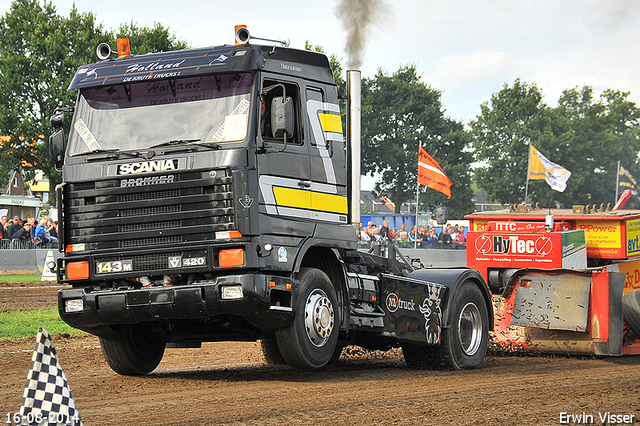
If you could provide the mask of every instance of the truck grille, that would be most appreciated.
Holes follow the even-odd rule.
[[[134,186],[130,185],[121,186],[124,181],[130,182],[131,178],[119,178],[93,182],[71,183],[67,186],[64,199],[67,209],[64,228],[68,239],[66,244],[85,243],[89,250],[99,250],[172,246],[182,243],[212,241],[216,231],[235,229],[231,172],[217,169],[216,173],[202,172],[177,173],[159,184]],[[166,265],[167,253],[163,253],[155,260],[140,260],[140,267],[153,269],[158,265]]]

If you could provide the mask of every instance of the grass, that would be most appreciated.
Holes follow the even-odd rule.
[[[0,312],[0,340],[5,339],[14,339],[35,336],[40,327],[45,328],[51,335],[59,333],[76,334],[82,334],[83,332],[69,326],[60,319],[57,308],[47,308],[28,311],[18,311]]]
[[[40,327],[45,328],[51,335],[59,333],[74,334],[83,334],[84,332],[71,327],[62,321],[59,316],[57,308],[48,308],[25,311],[5,311],[0,305],[0,340],[7,339],[14,339],[26,337],[31,337],[36,335]],[[0,282],[21,283],[35,282],[41,280],[41,274],[0,275]]]
[[[19,283],[28,282],[32,282],[41,281],[41,274],[29,274],[9,275],[4,275],[0,274],[0,282]]]

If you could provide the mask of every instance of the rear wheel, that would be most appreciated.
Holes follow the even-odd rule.
[[[403,354],[407,367],[413,369],[438,368],[438,354],[437,347],[423,345],[404,343],[402,347]]]
[[[481,366],[486,356],[488,341],[489,321],[487,304],[479,288],[471,282],[465,282],[454,296],[451,309],[451,327],[443,331],[442,339],[443,359],[446,365],[456,370],[477,368]]]
[[[277,345],[284,359],[289,365],[299,368],[319,368],[328,363],[334,354],[338,337],[338,305],[335,290],[328,277],[322,270],[311,268],[302,268],[298,276],[300,283],[297,300],[294,307],[294,321],[287,327],[276,331]]]
[[[467,281],[462,285],[454,296],[451,303],[451,326],[442,331],[441,340],[439,346],[433,346],[403,343],[402,348],[406,364],[410,368],[448,368],[458,370],[479,368],[482,364],[487,352],[489,324],[487,304],[479,288],[471,282]]]
[[[100,338],[100,341],[103,354],[110,367],[117,373],[123,375],[144,375],[154,370],[160,362],[163,356],[165,348],[165,342],[147,327],[143,326],[125,326],[119,334],[119,338],[115,339],[108,339]]]
[[[632,331],[637,335],[640,336],[640,290],[632,290],[627,293],[623,296],[622,303],[622,308],[623,316],[624,320]]]
[[[279,364],[286,364],[286,363],[277,345],[276,337],[268,337],[260,341],[261,347],[265,361],[268,364],[276,365]]]

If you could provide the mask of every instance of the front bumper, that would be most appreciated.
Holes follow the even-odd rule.
[[[278,328],[287,324],[293,318],[292,301],[292,294],[298,283],[285,277],[256,274],[241,274],[219,277],[210,281],[172,287],[151,287],[121,290],[82,288],[61,289],[58,293],[58,310],[63,321],[74,327],[102,337],[113,337],[113,326],[153,322],[190,321],[203,321],[224,315],[244,318],[251,326],[265,330]],[[242,297],[235,299],[222,299],[222,289],[226,286],[242,286]],[[82,299],[83,310],[76,312],[66,312],[67,301]]]

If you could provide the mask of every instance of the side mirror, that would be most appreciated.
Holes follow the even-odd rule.
[[[64,118],[64,113],[59,111],[54,114],[54,115],[50,117],[50,123],[52,127],[56,130],[62,127],[63,126]]]
[[[50,119],[50,122],[55,131],[49,136],[49,146],[52,162],[54,166],[57,170],[60,170],[64,161],[64,155],[65,145],[63,125],[64,119],[64,113],[60,112],[56,112]]]
[[[271,118],[272,136],[278,139],[289,138],[293,137],[295,125],[293,101],[291,97],[276,97],[272,99],[271,110]]]

